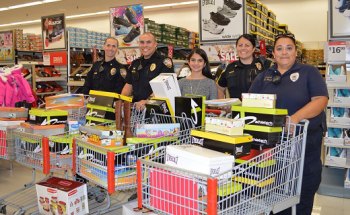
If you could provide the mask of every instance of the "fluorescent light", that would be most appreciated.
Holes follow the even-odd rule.
[[[198,4],[198,1],[188,1],[184,2],[174,3],[168,4],[152,5],[148,6],[144,6],[144,9],[150,9],[168,7],[173,7],[177,6],[194,4]],[[66,16],[66,19],[72,19],[84,17],[99,15],[109,14],[109,11],[98,11],[100,12],[89,13],[74,15]],[[41,20],[30,20],[32,21],[27,21],[19,22],[4,24],[0,24],[0,27],[5,27],[9,26],[18,25],[32,24],[41,22]],[[39,4],[45,3],[49,3],[58,1],[62,1],[60,0],[44,0],[39,2],[41,3]],[[10,10],[8,8],[13,7],[10,9],[14,9],[15,6],[11,6],[7,8],[1,8],[0,7],[0,11],[6,10]],[[25,4],[30,4],[31,3],[27,3]],[[20,4],[23,5],[25,5],[24,4]],[[34,3],[36,2],[31,2]]]
[[[5,11],[9,9],[5,7],[6,8],[0,8],[0,11]]]
[[[10,6],[9,5],[8,9],[14,9],[26,7],[38,5],[44,3],[41,1],[34,1],[36,2],[32,2],[21,4]]]

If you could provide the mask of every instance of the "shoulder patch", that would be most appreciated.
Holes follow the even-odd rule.
[[[165,65],[169,68],[172,68],[173,64],[171,59],[169,58],[165,58],[163,61],[164,65]]]

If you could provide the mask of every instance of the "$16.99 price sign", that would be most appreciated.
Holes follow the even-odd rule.
[[[345,64],[346,58],[346,42],[344,41],[330,41],[332,42],[328,42],[328,59],[327,57],[328,62],[344,62]]]

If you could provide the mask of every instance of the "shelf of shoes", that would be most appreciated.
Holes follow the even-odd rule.
[[[68,40],[70,48],[91,48],[95,47],[98,49],[102,49],[104,42],[105,39],[111,35],[108,33],[104,33],[92,31],[90,31],[86,29],[71,27],[67,27],[67,29],[69,40]]]
[[[42,96],[51,95],[62,93],[66,93],[67,91],[67,67],[65,66],[50,66],[38,65],[34,65],[34,73],[32,74],[33,78],[33,88],[35,92],[38,96]]]
[[[25,51],[42,51],[43,47],[43,43],[41,35],[34,34],[30,33],[23,33],[23,30],[21,29],[15,29],[14,32],[14,36],[15,48],[16,50]]]
[[[341,56],[337,56],[327,50],[335,44],[330,42],[324,51],[325,56],[324,57],[327,62],[326,67],[325,77],[327,85],[329,97],[327,108],[327,131],[324,138],[325,156],[324,163],[326,170],[332,167],[348,169],[344,172],[348,172],[350,167],[350,64],[347,63],[350,57],[345,54]],[[327,192],[325,188],[330,186],[323,181],[320,186],[320,194],[327,195],[329,192],[336,196],[342,197],[343,190],[336,191],[336,189]],[[345,189],[349,184],[345,178],[343,186]],[[331,177],[330,175],[325,177]]]

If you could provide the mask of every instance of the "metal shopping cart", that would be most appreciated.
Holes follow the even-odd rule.
[[[13,167],[13,162],[15,157],[14,148],[14,137],[13,133],[18,126],[13,125],[11,126],[0,126],[0,159],[4,159],[10,161],[10,168],[12,171]]]
[[[156,160],[141,158],[137,162],[138,209],[146,208],[152,210],[158,214],[232,214],[268,214],[272,211],[276,213],[292,206],[295,214],[295,206],[299,201],[302,179],[308,121],[296,125],[289,123],[284,127],[281,144],[239,165],[233,167],[232,170],[214,177],[167,166],[161,158],[165,156],[166,150],[158,151],[158,155]]]
[[[165,123],[180,123],[180,130],[172,136],[162,137],[148,140],[135,138],[132,144],[120,147],[108,148],[95,145],[77,138],[73,146],[73,171],[90,182],[97,185],[101,188],[99,194],[92,196],[90,194],[90,198],[94,198],[98,201],[103,201],[105,197],[110,203],[104,208],[100,208],[99,213],[103,213],[120,208],[125,201],[120,197],[130,196],[135,192],[136,186],[136,161],[141,158],[148,158],[151,154],[153,159],[157,159],[158,153],[156,152],[158,148],[170,144],[181,144],[189,142],[190,129],[194,127],[192,120],[184,117],[176,117],[168,115],[162,115],[151,112],[149,117],[145,118],[145,113],[136,113],[134,109],[131,119],[132,131],[135,132],[135,127],[140,124]],[[119,197],[119,200],[114,199]]]
[[[74,135],[68,133],[63,135],[51,136],[47,137],[43,135],[28,133],[24,132],[24,130],[19,128],[13,128],[12,134],[13,140],[13,156],[16,162],[32,169],[32,180],[23,186],[24,187],[6,195],[0,197],[0,212],[6,214],[34,214],[38,213],[36,192],[35,188],[35,184],[37,180],[36,175],[37,170],[41,172],[47,177],[53,174],[59,176],[69,178],[69,172],[72,168],[72,144]],[[83,121],[85,115],[86,109],[82,108],[78,108],[71,111],[68,117],[75,120]]]

